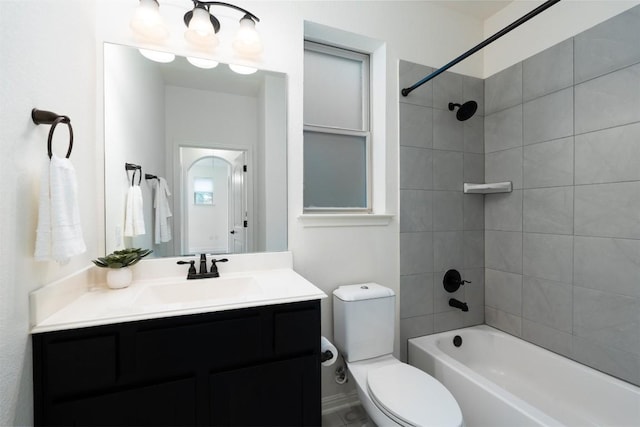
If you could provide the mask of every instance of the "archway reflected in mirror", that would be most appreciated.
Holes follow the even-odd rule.
[[[250,180],[246,179],[247,169],[247,153],[243,150],[208,149],[189,147],[180,147],[181,179],[180,193],[183,227],[181,231],[182,253],[187,254],[212,253],[245,253],[251,245],[250,236],[246,229],[250,208],[247,195],[250,191]]]

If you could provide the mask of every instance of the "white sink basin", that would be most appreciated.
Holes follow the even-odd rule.
[[[213,302],[225,303],[230,301],[239,302],[254,297],[262,291],[256,279],[250,276],[241,276],[243,277],[217,278],[186,280],[182,282],[163,285],[150,286],[141,293],[135,303],[145,306],[152,305],[159,305],[193,303],[197,304],[201,302],[209,304]]]

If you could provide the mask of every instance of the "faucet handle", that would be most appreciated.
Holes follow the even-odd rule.
[[[218,267],[217,267],[216,263],[219,262],[228,262],[228,260],[227,258],[223,258],[221,259],[212,259],[211,262],[211,266],[210,273],[213,274],[213,277],[219,277]]]
[[[177,264],[182,265],[186,264],[190,264],[190,266],[188,272],[189,275],[196,274],[195,264],[195,260],[185,261],[179,260],[181,261],[177,261]]]

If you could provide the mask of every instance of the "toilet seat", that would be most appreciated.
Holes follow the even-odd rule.
[[[462,416],[459,406],[449,391],[438,381],[424,372],[412,366],[402,363],[398,363],[373,369],[367,373],[367,387],[370,396],[375,405],[389,417],[401,425],[418,427],[431,426],[462,426]]]

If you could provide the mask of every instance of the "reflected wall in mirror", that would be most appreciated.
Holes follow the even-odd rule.
[[[287,250],[286,74],[263,71],[250,75],[235,74],[224,63],[213,69],[197,68],[181,56],[170,63],[154,62],[141,55],[137,48],[104,43],[105,240],[107,253],[126,247],[152,248],[155,256],[176,256],[203,253],[237,253]],[[142,208],[127,209],[127,195],[133,183],[124,168],[125,162],[142,166]],[[138,212],[145,225],[145,233],[137,236],[124,236],[125,221],[136,218]]]

